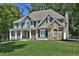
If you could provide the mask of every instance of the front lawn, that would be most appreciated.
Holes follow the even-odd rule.
[[[58,55],[56,56],[69,55],[67,56],[75,55],[79,55],[79,43],[75,42],[71,42],[57,41],[13,41],[11,42],[0,44],[0,56],[3,55],[4,56],[5,55],[12,56],[16,55],[14,56],[51,56]]]

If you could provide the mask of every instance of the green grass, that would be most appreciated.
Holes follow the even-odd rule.
[[[0,44],[0,56],[7,56],[5,55],[10,56],[60,56],[65,55],[66,57],[66,55],[70,56],[74,56],[79,55],[79,43],[75,42],[71,42],[57,41],[11,41],[13,42],[3,43],[5,44]]]

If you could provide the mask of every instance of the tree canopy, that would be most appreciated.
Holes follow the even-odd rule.
[[[12,26],[12,22],[15,20],[17,20],[20,16],[20,11],[18,7],[16,5],[12,4],[1,4],[0,7],[0,40],[1,38],[3,42],[5,39],[8,39],[9,30]]]

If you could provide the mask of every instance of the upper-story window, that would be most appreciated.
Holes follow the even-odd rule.
[[[23,29],[24,25],[25,21],[24,23],[23,21],[21,26]]]
[[[28,29],[30,26],[30,22],[26,22],[28,23],[26,24]]]
[[[34,25],[34,21],[31,21],[31,25]]]
[[[35,27],[36,27],[36,21],[31,21],[31,25]]]
[[[53,18],[49,16],[46,18],[46,23],[48,23],[52,22]]]
[[[55,19],[51,17],[50,17],[50,22],[53,22],[51,21]]]
[[[34,21],[34,27],[36,27],[36,21]]]
[[[16,25],[16,28],[18,28],[18,23],[14,24]]]

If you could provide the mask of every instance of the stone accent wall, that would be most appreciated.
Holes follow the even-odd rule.
[[[63,36],[62,32],[59,36],[56,37],[52,37],[54,36],[52,34],[50,30],[48,33],[48,39],[51,40],[62,40],[62,34]]]
[[[58,36],[54,37],[51,32],[52,31],[55,29],[57,29],[59,31],[60,26],[58,24],[54,23],[49,26],[50,30],[48,32],[48,39],[51,40],[62,40],[63,34],[62,33]],[[63,32],[63,31],[62,30],[62,32]]]

